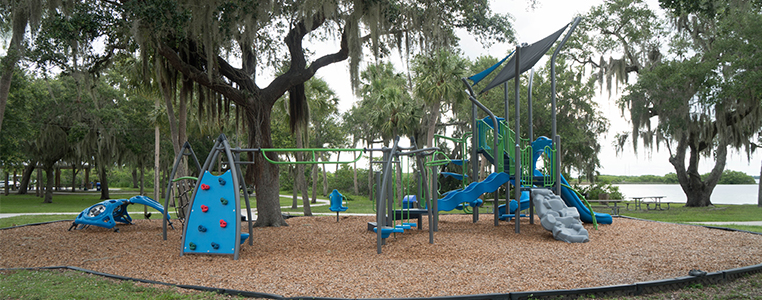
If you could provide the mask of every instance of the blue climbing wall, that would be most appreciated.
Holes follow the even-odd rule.
[[[193,200],[184,235],[183,253],[216,254],[235,254],[236,235],[240,227],[240,218],[235,197],[236,190],[232,178],[232,174],[230,170],[217,177],[206,170],[197,184],[198,188]]]

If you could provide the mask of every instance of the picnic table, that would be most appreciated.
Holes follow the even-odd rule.
[[[611,214],[614,215],[619,215],[619,209],[620,207],[616,205],[624,201],[622,200],[587,200],[587,202],[591,203],[591,205],[594,203],[600,203],[604,205],[593,207],[594,208],[602,208],[611,209]],[[609,205],[613,203],[613,206]]]
[[[641,196],[639,197],[632,197],[635,203],[635,209],[637,210],[641,210],[642,208],[642,204],[645,203],[646,205],[646,210],[650,210],[650,204],[654,204],[654,210],[658,209],[660,210],[664,210],[661,208],[662,200],[667,196]],[[668,203],[668,207],[669,209],[669,205]]]

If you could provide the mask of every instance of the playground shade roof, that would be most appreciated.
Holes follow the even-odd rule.
[[[567,25],[543,39],[528,46],[518,48],[520,60],[520,73],[523,73],[533,67],[551,47],[568,26],[568,23]],[[516,55],[513,55],[502,70],[500,72],[480,93],[481,94],[515,77],[516,75]]]
[[[469,77],[467,78],[474,82],[473,85],[476,85],[488,75],[496,69],[504,62],[514,53],[512,51],[511,53],[497,63],[481,72],[476,74]]]

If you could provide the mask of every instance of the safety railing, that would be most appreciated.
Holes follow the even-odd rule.
[[[543,151],[543,153],[538,160],[541,159],[543,160],[543,168],[542,173],[547,175],[543,177],[542,187],[551,187],[555,185],[556,172],[555,163],[556,154],[557,150],[552,148],[551,146],[546,146]]]
[[[359,161],[363,155],[359,155],[352,160],[346,161],[318,161],[319,157],[317,153],[350,151],[353,152],[362,152],[366,149],[351,148],[339,149],[308,148],[274,148],[270,149],[259,149],[267,161],[273,164],[350,164]],[[275,161],[269,158],[266,154],[268,152],[290,152],[292,153],[307,152],[309,156],[309,160],[297,161]]]

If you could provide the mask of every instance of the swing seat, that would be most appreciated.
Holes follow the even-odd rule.
[[[345,199],[343,195],[335,189],[331,192],[330,196],[330,200],[331,204],[330,210],[333,212],[342,212],[347,211],[348,207],[344,205]]]
[[[408,226],[412,228],[413,227],[417,227],[417,224],[415,223],[403,223],[402,225]]]
[[[407,225],[406,225],[404,223],[400,225],[396,225],[395,228],[400,228],[406,230],[412,229],[411,228],[411,226]]]
[[[391,233],[402,233],[405,231],[401,228],[388,227],[384,227],[381,229],[382,237],[383,238],[385,239],[389,237]],[[378,231],[378,227],[376,227],[372,230],[377,233]]]

